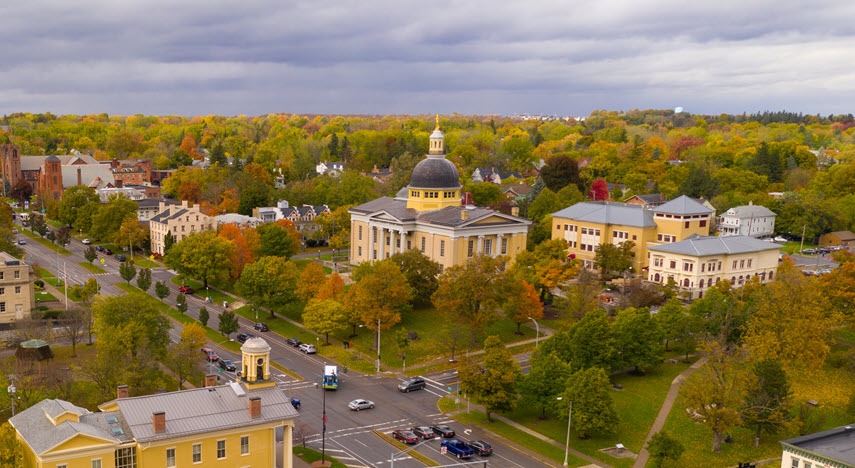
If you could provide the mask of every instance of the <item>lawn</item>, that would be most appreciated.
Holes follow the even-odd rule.
[[[35,294],[35,298],[36,302],[46,302],[59,300],[49,292],[38,292],[36,293]]]
[[[294,455],[306,462],[310,464],[313,462],[321,460],[322,456],[321,452],[308,448],[303,448],[305,447],[295,445],[292,449]],[[327,454],[324,459],[332,462],[331,468],[345,468],[348,466]]]
[[[136,267],[141,268],[157,268],[161,267],[161,265],[147,257],[138,255],[134,255],[132,259]]]
[[[214,304],[221,305],[223,301],[231,303],[237,300],[233,297],[228,295],[216,289],[210,288],[207,291],[203,289],[203,283],[193,280],[187,278],[182,275],[171,277],[170,281],[177,286],[187,285],[194,289],[196,294],[201,297],[211,297]]]
[[[49,284],[57,288],[61,288],[64,284],[61,279],[51,276],[52,277],[47,277],[43,278],[44,281]]]
[[[69,255],[72,253],[64,248],[59,246],[40,236],[32,231],[28,229],[22,228],[21,232],[33,240],[55,252],[58,251],[60,255]]]
[[[99,267],[88,262],[81,262],[77,264],[92,273],[95,274],[107,273],[107,271]]]
[[[501,421],[495,420],[492,422],[487,421],[485,413],[474,411],[467,413],[461,413],[452,417],[462,423],[478,425],[498,435],[514,442],[540,454],[559,463],[563,463],[565,451],[558,447],[522,431]],[[568,466],[576,467],[590,465],[588,461],[579,458],[572,455],[568,455]]]
[[[37,266],[35,269],[38,276],[42,278],[50,278],[56,276],[48,270],[42,267]]]
[[[628,374],[613,375],[612,381],[623,386],[623,390],[615,390],[611,393],[617,411],[621,419],[621,423],[615,434],[595,434],[583,441],[571,434],[571,447],[616,467],[631,467],[633,459],[617,459],[597,451],[621,443],[634,453],[638,453],[661,407],[673,379],[691,365],[678,360],[678,364],[663,364],[657,369],[642,376],[635,376]],[[540,420],[541,409],[518,406],[517,410],[505,415],[509,418],[557,441],[566,440],[567,417],[551,415],[547,420]]]
[[[786,253],[791,254],[798,253],[801,245],[803,249],[812,248],[816,248],[819,246],[806,242],[802,246],[801,242],[797,241],[793,241],[791,242],[787,242],[782,245],[782,250]]]

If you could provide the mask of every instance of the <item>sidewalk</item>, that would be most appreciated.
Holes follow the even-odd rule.
[[[646,446],[654,434],[658,432],[663,428],[669,414],[674,404],[680,388],[682,384],[686,379],[706,362],[706,357],[699,359],[688,368],[680,374],[673,380],[667,395],[638,455],[633,465],[633,468],[643,468],[647,463],[649,456]]]

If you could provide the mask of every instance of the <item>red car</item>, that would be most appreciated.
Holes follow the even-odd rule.
[[[215,362],[219,360],[219,356],[214,351],[207,347],[203,347],[205,348],[201,348],[201,352],[205,355],[205,359],[210,362]]]
[[[409,430],[395,430],[392,434],[393,437],[402,441],[408,444],[415,444],[419,442],[419,438],[416,434]]]
[[[179,291],[186,294],[193,294],[195,290],[187,285],[183,285],[179,287]]]

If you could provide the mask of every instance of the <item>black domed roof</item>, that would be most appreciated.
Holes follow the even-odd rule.
[[[409,188],[442,189],[457,189],[461,187],[459,180],[459,175],[456,166],[450,161],[442,157],[429,157],[417,164],[412,173]]]

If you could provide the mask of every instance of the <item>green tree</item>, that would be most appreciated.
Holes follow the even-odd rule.
[[[136,212],[138,207],[135,202],[125,198],[116,198],[99,207],[98,211],[93,215],[90,233],[96,238],[103,240],[113,241],[119,232],[122,225],[125,221],[131,219],[135,220],[137,216]]]
[[[120,262],[119,270],[120,276],[129,284],[131,280],[135,277],[137,273],[137,269],[132,261]]]
[[[85,249],[84,252],[84,258],[91,264],[97,257],[97,252],[91,245]]]
[[[203,327],[206,326],[209,319],[209,313],[206,307],[202,306],[200,309],[199,314],[199,321],[202,325]]]
[[[63,192],[59,207],[59,221],[68,226],[78,226],[78,217],[83,212],[82,208],[90,203],[99,203],[99,199],[94,188],[81,185],[76,185],[67,189]]]
[[[610,320],[602,309],[596,309],[588,313],[568,330],[567,352],[569,356],[569,361],[575,370],[597,367],[610,370],[615,368],[615,356],[616,352],[614,334]]]
[[[601,270],[604,274],[608,272],[615,273],[619,275],[627,271],[631,270],[634,253],[631,251],[635,246],[634,241],[626,241],[618,245],[607,243],[600,244],[596,253],[594,262]]]
[[[659,366],[663,360],[663,333],[658,323],[652,317],[647,307],[636,310],[631,308],[620,312],[613,326],[615,339],[615,345],[619,359],[618,367],[634,367],[637,371],[642,373]]]
[[[0,466],[15,468],[24,467],[23,452],[23,444],[18,440],[16,429],[8,422],[4,422],[0,427]]]
[[[158,298],[162,301],[167,297],[168,297],[170,293],[170,289],[166,283],[162,281],[155,283],[155,293]]]
[[[261,224],[257,229],[260,239],[260,247],[258,253],[258,257],[269,256],[276,256],[289,258],[296,253],[298,247],[297,242],[289,233],[287,229],[280,225],[275,223]]]
[[[521,402],[526,406],[532,406],[541,408],[541,418],[545,418],[546,410],[554,411],[556,399],[565,389],[566,381],[572,373],[570,366],[564,362],[553,352],[543,352],[543,347],[541,350],[534,353],[530,361],[531,367],[528,374],[520,377],[518,385],[518,391],[522,396]]]
[[[222,281],[228,277],[229,269],[222,266],[230,264],[233,247],[232,241],[218,236],[214,231],[203,231],[187,236],[180,242],[172,246],[166,258],[166,263],[180,273],[203,282],[203,287],[207,289],[209,281]]]
[[[469,185],[465,189],[472,194],[473,203],[478,206],[490,206],[499,204],[504,198],[504,194],[499,186],[490,182],[482,182]]]
[[[47,234],[48,228],[44,216],[36,213],[32,213],[30,217],[30,221],[29,222],[31,230],[43,237]]]
[[[546,161],[546,165],[540,170],[540,175],[546,185],[551,191],[556,192],[569,185],[573,184],[581,191],[585,189],[585,183],[579,173],[577,162],[571,158],[565,155],[558,155],[550,158]]]
[[[670,460],[677,461],[683,455],[684,448],[681,442],[663,430],[654,434],[648,443],[647,448],[651,459],[657,467],[661,467],[666,460]]]
[[[401,253],[397,253],[391,256],[389,259],[397,264],[406,278],[408,283],[413,291],[413,299],[418,302],[429,305],[432,295],[438,287],[438,277],[440,273],[440,267],[439,263],[433,261],[418,249],[410,249]]]
[[[174,244],[175,242],[174,237],[171,232],[172,231],[168,231],[164,237],[164,255],[167,255]]]
[[[284,257],[278,257],[266,256],[245,267],[235,287],[240,294],[258,306],[269,308],[271,318],[275,317],[275,310],[295,300],[297,284],[300,274],[296,266]]]
[[[773,360],[764,360],[758,362],[754,365],[753,372],[749,379],[748,389],[746,393],[742,416],[745,426],[755,429],[755,446],[759,446],[761,433],[774,434],[787,426],[791,407],[792,393],[787,376],[780,362]]]
[[[325,336],[326,344],[329,344],[329,333],[345,328],[347,326],[346,319],[346,313],[344,305],[337,301],[332,299],[326,299],[322,300],[314,299],[309,301],[304,310],[302,315],[305,326]]]
[[[664,351],[669,351],[669,343],[679,339],[685,322],[688,320],[687,311],[682,305],[679,299],[672,298],[663,306],[658,311],[654,317],[663,333],[664,347]]]
[[[197,324],[190,322],[184,325],[180,334],[180,339],[169,347],[168,355],[169,359],[168,364],[170,368],[174,372],[178,385],[178,390],[182,389],[183,383],[187,381],[202,360],[202,356],[199,349],[205,346],[207,339],[205,330]]]
[[[619,424],[619,418],[611,396],[611,385],[606,371],[598,367],[593,367],[575,372],[568,380],[568,385],[558,406],[562,415],[569,411],[568,405],[573,404],[572,427],[580,439],[587,439],[592,432],[609,433],[614,432]]]
[[[147,291],[151,285],[151,269],[145,268],[140,270],[137,279],[137,285],[142,291],[147,292]]]
[[[238,319],[233,311],[227,310],[219,314],[219,318],[218,331],[224,335],[228,337],[232,333],[236,332],[239,328],[239,324]]]
[[[497,336],[490,336],[485,340],[483,367],[471,362],[463,366],[460,371],[460,391],[473,398],[484,406],[488,420],[492,421],[490,413],[500,411],[510,411],[516,407],[518,397],[515,384],[520,372],[519,364],[514,360],[511,354]]]
[[[433,304],[444,314],[446,319],[470,330],[472,344],[477,343],[477,335],[483,328],[499,319],[498,309],[503,293],[503,285],[505,278],[502,258],[483,255],[469,259],[463,264],[449,267],[440,278],[440,285],[432,297]]]
[[[186,313],[188,306],[186,299],[185,293],[179,292],[176,298],[176,308],[182,315]]]

